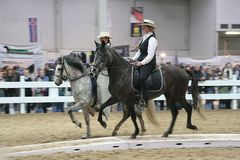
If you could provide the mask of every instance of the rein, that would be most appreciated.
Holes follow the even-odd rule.
[[[68,78],[70,81],[74,81],[86,76],[90,76],[90,73],[86,73],[79,76],[73,77],[68,76]]]
[[[114,67],[103,67],[107,69],[110,68],[128,68],[130,66],[116,66]],[[98,68],[98,66],[93,64],[89,65],[92,66],[96,68]],[[130,65],[133,66],[135,65]]]

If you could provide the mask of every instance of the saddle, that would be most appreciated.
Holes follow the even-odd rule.
[[[147,80],[148,92],[157,92],[161,91],[163,87],[163,83],[162,70],[158,68],[155,68],[152,72]],[[137,68],[136,67],[132,67],[131,84],[132,88],[138,92],[142,91],[141,90],[139,76],[139,72]]]

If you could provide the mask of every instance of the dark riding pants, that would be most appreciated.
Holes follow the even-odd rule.
[[[148,91],[147,80],[153,70],[155,66],[151,64],[147,64],[142,66],[141,66],[137,69],[139,69],[140,82],[141,88],[142,97],[147,105],[148,101]]]
[[[97,81],[96,77],[94,77],[89,80],[91,80],[92,88],[92,97],[94,98],[94,102],[92,106],[90,107],[94,107],[96,105],[97,101]]]

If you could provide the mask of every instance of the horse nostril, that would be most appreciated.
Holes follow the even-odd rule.
[[[96,73],[97,72],[97,68],[95,67],[91,67],[90,72],[92,73]]]
[[[96,72],[91,72],[90,75],[90,77],[94,78],[96,74],[94,73]]]

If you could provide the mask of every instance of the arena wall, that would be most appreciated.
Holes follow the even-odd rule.
[[[217,25],[224,22],[231,23],[239,23],[240,19],[238,6],[240,5],[238,0],[182,0],[149,0],[145,1],[139,0],[108,0],[107,23],[108,30],[112,35],[112,45],[124,45],[129,44],[130,48],[134,48],[138,43],[140,38],[134,38],[130,37],[130,8],[136,6],[140,6],[144,7],[144,18],[153,19],[156,23],[156,32],[159,42],[158,53],[164,52],[169,55],[187,56],[194,57],[210,57],[218,55],[218,38]],[[56,51],[87,50],[93,50],[95,47],[93,41],[99,33],[98,28],[98,0],[20,0],[0,0],[0,42],[18,45],[29,44],[29,33],[28,18],[37,17],[38,41],[49,54],[56,54]]]

